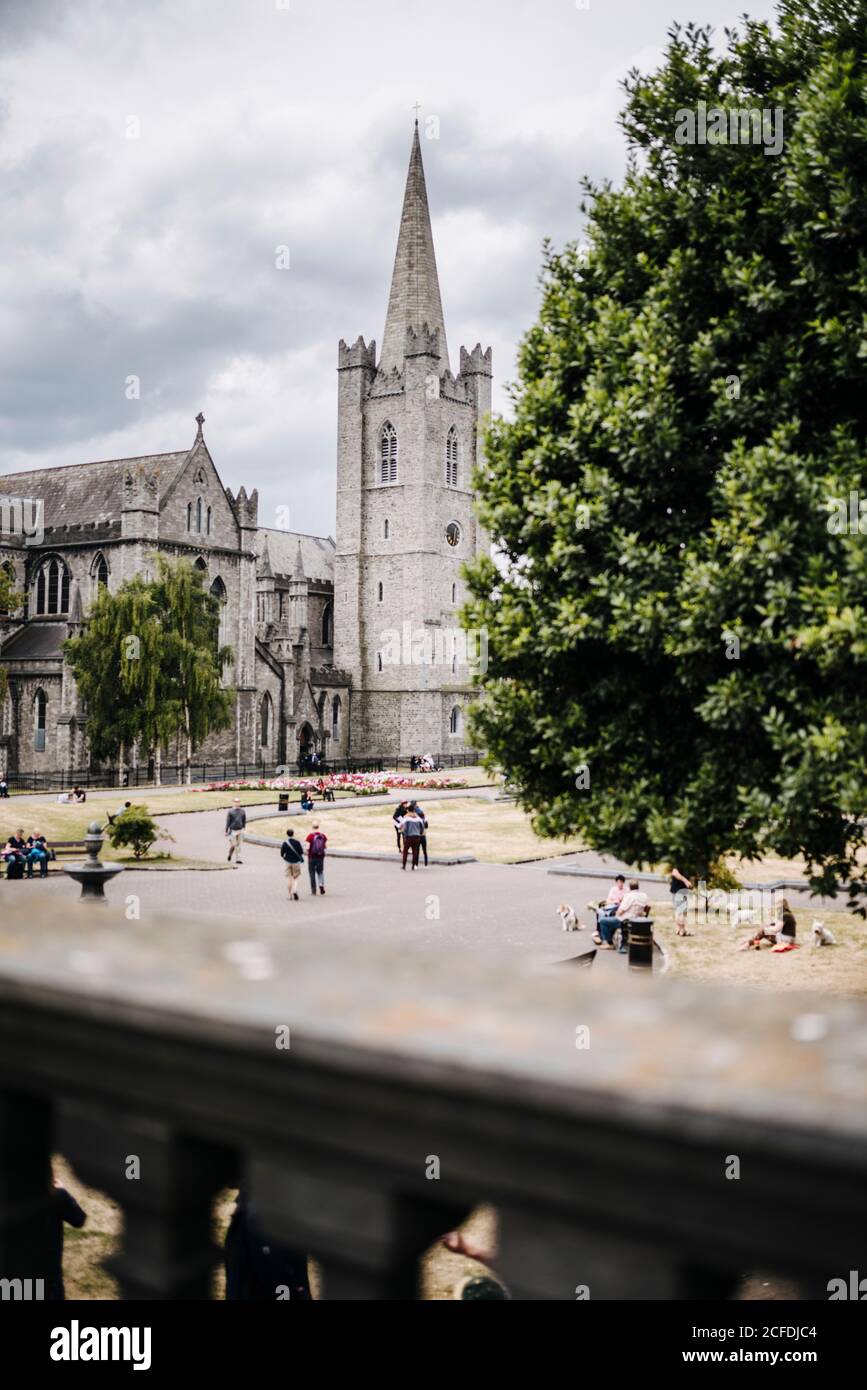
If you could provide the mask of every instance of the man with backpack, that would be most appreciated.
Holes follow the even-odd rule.
[[[306,836],[306,841],[308,845],[308,867],[312,894],[316,896],[317,880],[320,894],[325,895],[324,880],[324,860],[327,843],[327,837],[319,828],[319,822],[314,822],[311,833]]]
[[[403,839],[402,862],[402,869],[405,870],[408,854],[412,853],[412,871],[418,866],[420,844],[423,831],[423,823],[417,812],[410,807],[400,823],[399,828]]]
[[[281,856],[286,865],[285,869],[289,894],[290,899],[299,900],[299,895],[297,891],[297,882],[300,877],[304,855],[302,845],[294,836],[294,831],[291,827],[286,830],[286,836],[281,847]]]

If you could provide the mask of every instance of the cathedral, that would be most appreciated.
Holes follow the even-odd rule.
[[[201,413],[192,446],[170,453],[33,470],[0,478],[0,561],[24,599],[20,610],[0,616],[0,661],[8,681],[0,728],[0,772],[75,772],[90,768],[86,717],[62,646],[81,629],[101,584],[113,590],[136,574],[150,575],[155,553],[194,562],[220,606],[220,639],[236,656],[225,677],[236,693],[233,725],[194,751],[195,762],[280,764],[316,752],[325,760],[459,754],[466,748],[465,713],[479,656],[456,620],[464,595],[461,566],[488,546],[473,509],[472,471],[481,461],[481,421],[491,404],[491,351],[460,349],[459,372],[451,373],[417,122],[409,165],[381,352],[373,340],[338,344],[336,539],[258,526],[257,492],[225,488],[205,440]],[[174,764],[178,750],[166,749],[162,759]]]

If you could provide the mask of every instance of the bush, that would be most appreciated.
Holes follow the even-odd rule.
[[[107,828],[107,835],[114,849],[130,847],[136,860],[145,857],[157,839],[173,840],[172,836],[166,831],[158,827],[144,804],[134,804],[115,818],[114,823]]]

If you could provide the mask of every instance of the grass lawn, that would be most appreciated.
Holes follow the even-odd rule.
[[[697,923],[690,914],[688,929],[695,934],[689,938],[676,937],[670,902],[653,902],[654,934],[671,956],[671,972],[687,978],[773,991],[796,989],[862,998],[867,997],[867,922],[849,913],[817,911],[811,908],[795,909],[799,949],[777,954],[766,944],[758,951],[737,951],[736,945],[751,933],[748,925],[733,930],[726,922],[709,917],[706,925],[700,912]],[[815,916],[832,930],[837,945],[813,948],[810,926]]]
[[[428,854],[471,854],[482,862],[511,863],[558,856],[582,848],[577,841],[543,840],[534,834],[528,816],[513,803],[496,803],[473,797],[425,802],[419,797],[429,821]],[[322,813],[321,823],[332,849],[395,851],[396,845],[392,822],[392,806],[356,806],[341,810],[330,808]],[[251,829],[254,833],[282,837],[288,821],[284,815],[255,822]],[[315,817],[305,818],[305,825]]]

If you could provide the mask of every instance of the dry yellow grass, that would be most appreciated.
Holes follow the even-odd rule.
[[[737,945],[752,933],[748,925],[733,930],[725,920],[705,919],[700,912],[697,923],[690,914],[688,929],[695,934],[685,939],[676,936],[670,902],[653,902],[654,933],[671,956],[671,969],[684,977],[770,991],[801,990],[863,998],[867,996],[867,922],[846,912],[827,912],[810,908],[796,909],[798,950],[775,954],[767,944],[758,951],[738,951]],[[811,921],[817,916],[835,935],[836,946],[812,947]]]
[[[469,854],[484,862],[512,863],[558,856],[581,849],[579,842],[541,839],[533,832],[529,817],[513,803],[489,801],[474,797],[426,802],[419,796],[429,822],[428,854]],[[325,809],[320,818],[331,848],[370,851],[395,851],[396,845],[392,821],[393,806],[369,806]],[[280,837],[284,834],[287,822],[284,815],[255,822],[252,832]]]

